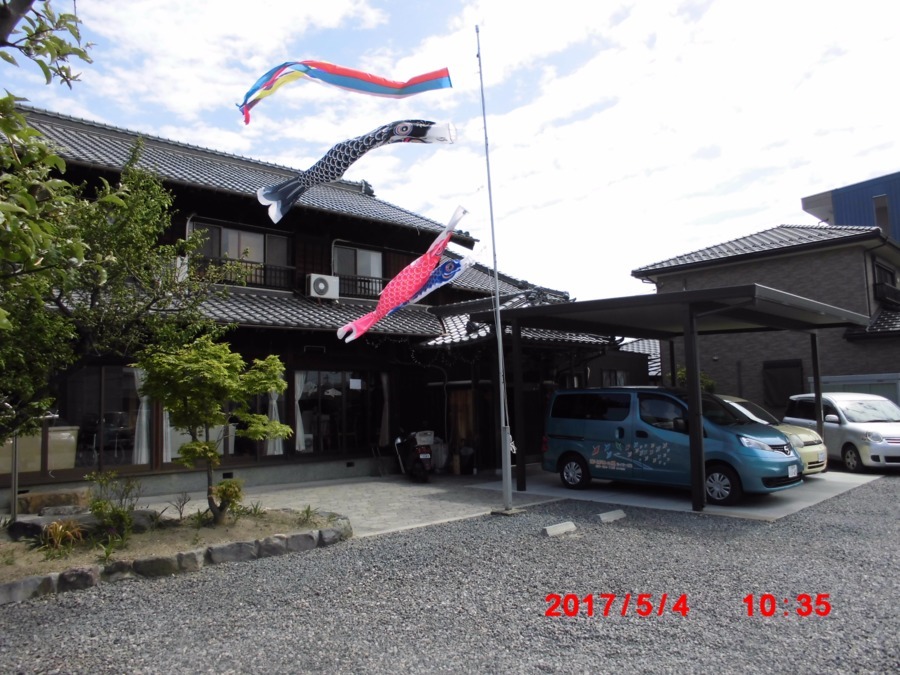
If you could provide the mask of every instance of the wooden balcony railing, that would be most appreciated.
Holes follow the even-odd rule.
[[[295,268],[251,262],[209,258],[204,260],[205,264],[212,265],[220,265],[227,262],[242,268],[244,275],[244,283],[248,286],[253,287],[270,288],[290,290],[294,287]]]

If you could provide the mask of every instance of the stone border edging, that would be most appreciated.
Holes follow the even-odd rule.
[[[108,564],[77,567],[62,572],[28,577],[0,585],[0,605],[19,602],[46,595],[86,589],[101,584],[136,577],[152,578],[199,571],[205,566],[228,562],[240,562],[311,550],[320,547],[329,546],[351,538],[353,534],[349,518],[338,516],[332,520],[330,528],[297,532],[290,534],[277,534],[254,541],[224,543],[189,551],[137,560],[118,560]]]

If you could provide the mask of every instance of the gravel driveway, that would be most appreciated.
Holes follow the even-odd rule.
[[[625,507],[626,518],[603,524],[598,514],[620,507],[569,500],[532,507],[517,516],[488,516],[350,541],[308,553],[214,566],[195,574],[162,579],[127,581],[0,607],[0,673],[410,673],[685,672],[900,673],[898,566],[900,559],[900,476],[891,474],[773,523]],[[565,521],[575,522],[576,532],[556,537],[542,535],[542,528]],[[559,617],[547,617],[552,593],[560,594]],[[683,595],[689,610],[684,617],[672,608]],[[753,594],[754,617],[748,616],[744,597]],[[614,595],[609,613],[603,616],[607,596]],[[650,594],[639,607],[638,594]]]

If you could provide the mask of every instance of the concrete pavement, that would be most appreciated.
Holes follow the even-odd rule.
[[[290,508],[301,510],[309,506],[320,511],[335,512],[348,517],[357,538],[478,516],[505,510],[502,480],[495,474],[456,476],[440,473],[424,484],[413,483],[404,476],[392,475],[381,477],[331,480],[285,485],[245,487],[245,505],[258,502],[263,508]],[[586,490],[570,490],[562,487],[556,474],[543,472],[536,466],[529,466],[525,493],[515,491],[515,476],[512,481],[512,509],[523,509],[536,504],[565,499],[589,500],[619,508],[636,507],[692,512],[691,500],[689,491],[619,484],[596,480]],[[773,521],[880,477],[875,474],[853,474],[830,471],[806,479],[801,486],[768,495],[750,495],[739,505],[731,507],[706,506],[701,515]],[[173,513],[178,494],[142,498],[140,505]],[[185,513],[206,509],[205,493],[191,493]]]

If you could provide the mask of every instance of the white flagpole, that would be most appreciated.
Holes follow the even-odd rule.
[[[476,25],[477,56],[479,65],[479,72],[484,129],[487,182],[493,256],[494,286],[494,312],[496,340],[497,338],[499,403],[501,438],[502,481],[504,509],[508,511],[512,509],[510,442],[510,432],[507,414],[506,396],[507,398],[503,345],[503,329],[500,319],[500,304],[499,281],[493,210],[488,140],[481,56],[479,27]]]

